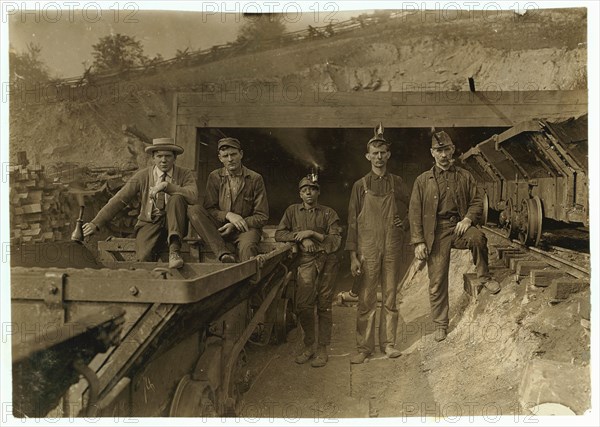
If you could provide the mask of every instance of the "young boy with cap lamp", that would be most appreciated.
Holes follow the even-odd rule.
[[[275,233],[275,240],[282,242],[297,242],[300,250],[296,278],[296,299],[299,321],[304,332],[304,351],[294,360],[300,365],[312,359],[311,367],[324,367],[328,360],[327,349],[331,341],[332,321],[332,304],[334,293],[335,279],[338,269],[338,259],[335,253],[339,249],[341,242],[341,229],[338,215],[332,208],[319,204],[320,187],[317,182],[305,176],[299,183],[299,193],[302,203],[294,204],[287,208]],[[315,320],[318,326],[318,344],[316,354],[314,349],[315,337]],[[315,303],[317,307],[317,320],[314,314]]]

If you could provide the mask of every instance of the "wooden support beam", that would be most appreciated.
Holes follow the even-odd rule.
[[[176,114],[176,124],[200,127],[225,127],[324,128],[370,128],[380,120],[388,127],[509,127],[526,120],[544,119],[555,120],[587,114],[587,94],[586,90],[562,91],[540,91],[522,92],[516,91],[482,92],[464,92],[420,91],[415,87],[412,92],[380,92],[372,93],[350,92],[337,92],[331,93],[297,90],[293,97],[288,93],[256,88],[249,92],[235,89],[221,92],[179,93],[177,97]]]
[[[188,126],[178,125],[176,128],[176,133],[175,140],[177,144],[183,147],[185,151],[177,161],[177,165],[193,170],[197,170],[197,130],[195,126]]]

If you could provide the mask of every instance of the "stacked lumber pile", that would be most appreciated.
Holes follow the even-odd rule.
[[[36,165],[19,165],[9,167],[10,191],[10,209],[11,243],[42,242],[68,240],[77,216],[78,208],[77,203],[68,195],[66,186],[58,181],[47,179],[42,166]]]
[[[69,240],[79,214],[79,205],[85,205],[84,221],[90,221],[105,203],[118,191],[135,171],[135,169],[121,170],[111,167],[101,168],[93,168],[72,164],[61,164],[45,170],[43,166],[30,164],[22,151],[18,157],[18,165],[9,167],[10,190],[10,212],[11,244],[17,244]],[[139,201],[134,200],[127,206],[107,225],[107,232],[124,238],[132,232],[139,210]]]

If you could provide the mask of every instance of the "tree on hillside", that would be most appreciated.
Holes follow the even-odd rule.
[[[284,21],[284,16],[281,14],[246,14],[244,16],[246,20],[239,31],[237,41],[241,43],[247,43],[251,45],[257,45],[270,40],[280,40],[286,31],[286,27]]]
[[[92,45],[94,61],[92,65],[94,72],[113,71],[119,71],[142,65],[148,62],[149,58],[144,54],[142,44],[133,37],[117,33],[117,34],[107,36],[100,38],[97,44]]]
[[[18,53],[11,45],[9,51],[9,64],[10,78],[11,82],[23,81],[28,83],[33,82],[45,82],[49,80],[50,76],[46,65],[40,58],[41,48],[38,44],[30,43],[27,46],[27,51]]]

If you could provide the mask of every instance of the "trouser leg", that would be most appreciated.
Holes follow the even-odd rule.
[[[238,250],[240,261],[245,261],[257,255],[258,255],[258,244],[261,238],[261,230],[254,228],[250,228],[248,231],[239,233],[237,237],[235,242]]]
[[[314,260],[297,266],[297,287],[296,294],[298,319],[304,332],[304,342],[305,346],[311,346],[315,341],[315,328],[314,309],[316,297],[316,292],[315,285],[317,278],[317,266]]]
[[[429,296],[433,323],[444,328],[448,327],[449,320],[448,316],[449,310],[448,285],[448,277],[450,257],[450,253],[452,242],[452,227],[444,226],[438,224],[436,231],[434,242],[427,260],[429,280]]]
[[[167,232],[164,226],[164,218],[162,218],[155,223],[147,222],[140,223],[135,230],[136,241],[135,239],[136,257],[139,262],[156,261],[159,249],[165,241],[166,243]]]
[[[319,345],[327,346],[331,343],[332,326],[333,322],[332,315],[332,303],[334,295],[335,283],[339,269],[339,260],[335,254],[328,254],[318,278],[317,285],[317,307],[318,329],[318,339]]]
[[[484,233],[476,227],[471,227],[459,238],[455,238],[453,244],[456,249],[469,249],[472,254],[473,262],[476,267],[477,278],[482,282],[488,281],[491,277],[489,270],[487,239]]]
[[[357,334],[357,347],[359,352],[372,353],[374,348],[375,323],[377,303],[377,294],[381,281],[381,266],[382,262],[381,255],[373,258],[365,258],[362,266],[363,272],[363,282],[361,286],[358,298],[356,334]]]
[[[379,338],[380,349],[384,350],[387,345],[395,345],[398,320],[398,312],[396,302],[396,298],[399,281],[400,258],[401,253],[389,251],[384,257],[383,263],[382,282],[382,304],[380,317]]]
[[[230,254],[231,252],[227,247],[225,242],[218,231],[218,224],[210,215],[202,205],[189,205],[187,211],[187,215],[192,226],[198,234],[206,243],[218,259],[224,254]]]
[[[178,242],[180,248],[181,245],[181,240],[187,233],[187,203],[184,197],[180,195],[174,195],[170,196],[166,206],[166,226],[168,234],[168,243],[172,244],[172,237],[176,235]]]

